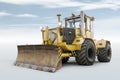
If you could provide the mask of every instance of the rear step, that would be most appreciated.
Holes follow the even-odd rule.
[[[50,45],[19,45],[18,48],[18,55],[16,60],[16,64],[14,65],[19,66],[20,66],[34,69],[39,70],[50,72],[54,72],[59,69],[61,68],[62,64],[61,59],[61,55],[60,50],[58,46]]]

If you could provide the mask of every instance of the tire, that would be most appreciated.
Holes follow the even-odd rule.
[[[107,41],[106,46],[107,47],[100,49],[99,49],[98,53],[99,52],[97,56],[99,62],[110,62],[112,53],[111,48],[110,42],[109,44]]]
[[[96,51],[95,45],[94,44],[92,40],[85,40],[81,47],[81,50],[76,51],[76,62],[80,65],[93,65],[95,61]]]
[[[62,59],[62,63],[67,63],[69,59],[69,57],[64,58]]]

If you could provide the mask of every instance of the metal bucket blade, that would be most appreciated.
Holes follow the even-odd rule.
[[[61,55],[59,51],[59,47],[51,45],[20,45],[22,46],[18,46],[18,54],[17,58],[16,63],[17,66],[21,66],[30,68],[40,70],[52,72],[54,72],[58,69],[61,68],[62,64],[61,61],[60,57],[61,59],[60,55]]]

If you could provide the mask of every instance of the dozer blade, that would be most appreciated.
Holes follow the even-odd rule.
[[[25,67],[34,69],[39,70],[50,72],[54,72],[60,68],[61,68],[62,64],[61,59],[61,54],[59,50],[59,47],[58,46],[48,45],[22,45],[18,46],[18,54],[15,65]]]

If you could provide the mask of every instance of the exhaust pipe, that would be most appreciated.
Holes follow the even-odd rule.
[[[60,18],[61,14],[57,14],[58,18],[58,25],[61,26],[62,25],[61,20]]]

